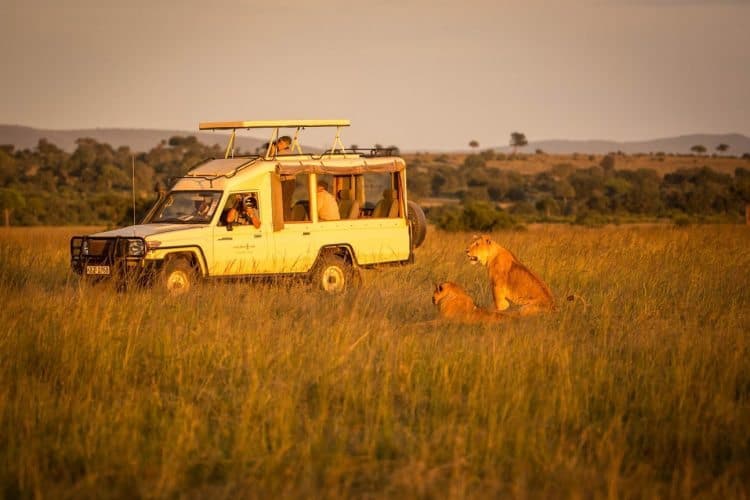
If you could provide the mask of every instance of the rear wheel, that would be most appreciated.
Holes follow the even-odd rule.
[[[358,283],[358,273],[353,267],[351,263],[339,255],[331,254],[323,254],[316,265],[313,274],[313,283],[317,285],[320,289],[328,293],[333,294],[341,293]]]
[[[186,258],[176,258],[168,260],[162,271],[161,282],[162,286],[169,294],[174,296],[183,294],[189,292],[195,285],[197,281],[197,274],[195,269]]]
[[[412,242],[415,249],[423,243],[426,236],[426,218],[424,212],[418,204],[412,201],[408,201],[408,209],[407,213],[412,229]]]

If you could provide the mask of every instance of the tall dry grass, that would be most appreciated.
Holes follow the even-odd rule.
[[[333,299],[299,284],[210,283],[186,297],[173,299],[149,290],[121,294],[105,286],[84,287],[68,271],[68,229],[17,229],[0,233],[0,491],[7,497],[276,497],[280,496],[473,497],[747,497],[750,493],[750,315],[750,231],[743,226],[578,228],[543,226],[524,232],[500,232],[492,235],[548,281],[558,298],[572,292],[581,295],[589,305],[561,303],[559,313],[490,326],[426,325],[435,315],[430,302],[432,282],[447,279],[462,283],[482,305],[492,302],[484,269],[469,265],[462,252],[470,235],[431,232],[414,266],[367,271],[362,289]]]

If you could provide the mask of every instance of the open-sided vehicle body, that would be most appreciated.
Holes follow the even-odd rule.
[[[169,191],[162,194],[141,224],[71,239],[71,265],[78,274],[99,279],[113,279],[120,283],[136,280],[158,281],[172,291],[186,291],[196,279],[223,277],[308,275],[328,291],[341,291],[357,278],[358,269],[379,264],[412,262],[414,249],[424,238],[424,216],[417,205],[407,200],[405,161],[382,150],[347,150],[341,144],[339,131],[350,123],[345,120],[297,120],[285,121],[201,123],[200,129],[232,130],[225,158],[206,160],[175,181]],[[236,129],[270,128],[273,133],[264,154],[237,157],[232,153]],[[304,154],[298,140],[299,132],[307,127],[335,127],[336,131],[332,147],[321,154]],[[318,185],[321,180],[328,184],[328,203],[334,195],[340,216],[337,220],[323,220],[319,215]],[[274,143],[279,139],[279,131],[287,127],[295,129],[289,153],[277,153]],[[232,219],[232,211],[252,206],[257,220]]]

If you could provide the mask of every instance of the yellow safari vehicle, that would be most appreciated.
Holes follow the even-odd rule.
[[[165,287],[171,293],[187,292],[198,279],[287,275],[305,275],[327,292],[340,292],[358,280],[360,269],[383,264],[413,263],[415,249],[424,241],[426,228],[424,214],[418,205],[407,200],[406,166],[404,160],[383,149],[344,149],[340,137],[341,129],[350,125],[349,120],[287,120],[273,121],[209,122],[200,124],[200,130],[232,130],[224,158],[206,160],[175,181],[169,192],[162,193],[140,225],[72,238],[70,244],[72,269],[77,273],[96,280],[110,279],[121,285],[134,282],[147,282]],[[261,155],[234,156],[235,132],[247,129],[271,129],[270,141]],[[305,154],[299,142],[300,133],[307,127],[331,127],[335,132],[331,147],[320,154]],[[290,129],[291,136],[281,135],[283,129]]]

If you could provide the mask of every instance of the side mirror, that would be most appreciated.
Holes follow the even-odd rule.
[[[229,221],[226,225],[226,230],[229,231],[233,231],[233,224],[230,222]]]

